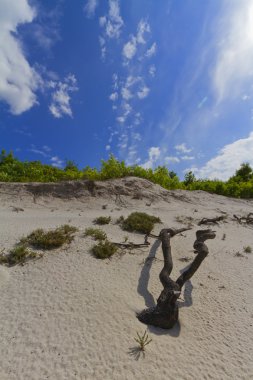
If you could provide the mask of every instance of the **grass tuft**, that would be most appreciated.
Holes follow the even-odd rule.
[[[93,246],[91,250],[95,257],[99,258],[100,259],[105,259],[110,257],[116,253],[118,249],[115,245],[107,240],[103,241],[100,241],[97,245]]]
[[[25,238],[21,239],[22,244],[30,245],[35,248],[44,249],[48,249],[48,250],[60,247],[61,246],[66,243],[71,243],[74,238],[73,233],[79,230],[75,227],[67,225],[64,225],[59,227],[54,230],[48,231],[47,232],[42,229],[38,229],[34,231],[29,235]]]
[[[96,224],[101,225],[109,224],[111,220],[111,218],[109,215],[108,217],[104,216],[99,216],[101,217],[97,217],[93,222]]]
[[[149,344],[152,340],[153,339],[149,339],[149,337],[147,333],[147,332],[146,330],[142,336],[137,332],[137,337],[134,338],[135,340],[139,345],[139,347],[138,347],[140,351],[145,351],[145,346]]]
[[[13,266],[18,264],[22,265],[27,261],[36,257],[41,256],[35,252],[28,249],[26,246],[22,245],[17,245],[16,247],[12,249],[8,255],[1,255],[0,258],[0,264],[5,264],[9,266]]]
[[[107,236],[105,232],[100,229],[96,228],[86,228],[85,233],[84,231],[84,236],[90,236],[94,238],[95,240],[102,241],[107,239]]]
[[[125,219],[121,222],[121,226],[123,230],[126,230],[132,232],[138,232],[147,234],[151,232],[154,227],[155,222],[156,223],[161,223],[161,222],[160,218],[146,214],[147,213],[137,212],[133,212]]]
[[[243,248],[245,253],[251,253],[252,252],[252,248],[250,246],[246,246]]]

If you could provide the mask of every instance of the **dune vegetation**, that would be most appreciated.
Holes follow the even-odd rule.
[[[175,189],[196,190],[201,190],[231,197],[242,198],[253,198],[253,171],[248,163],[243,163],[235,172],[235,174],[226,181],[205,179],[197,179],[192,171],[186,173],[183,181],[180,180],[175,172],[171,171],[165,166],[159,166],[154,169],[146,169],[137,165],[127,166],[124,161],[119,161],[112,155],[106,160],[101,160],[101,169],[93,168],[87,166],[80,170],[73,161],[67,161],[64,168],[59,168],[36,161],[21,161],[13,156],[12,152],[6,153],[3,149],[0,155],[0,182],[56,182],[70,180],[104,180],[129,176],[133,176],[143,178],[160,185],[166,189],[171,190]]]

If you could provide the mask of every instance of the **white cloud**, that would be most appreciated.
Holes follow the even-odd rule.
[[[226,14],[223,19],[222,28],[218,35],[219,47],[217,62],[214,70],[213,77],[214,88],[219,102],[228,97],[234,97],[239,95],[242,89],[243,84],[247,84],[247,80],[252,79],[253,71],[252,67],[253,57],[253,4],[252,0],[245,0],[238,2],[227,2]]]
[[[137,29],[137,33],[136,38],[137,42],[141,44],[145,44],[146,42],[144,38],[145,33],[150,33],[150,26],[147,22],[142,19],[139,23]]]
[[[247,138],[241,139],[234,142],[223,147],[220,151],[217,156],[208,161],[203,167],[199,168],[193,168],[189,170],[193,170],[196,175],[201,178],[219,179],[226,180],[233,175],[243,162],[248,162],[253,167],[253,131]]]
[[[0,5],[0,99],[8,104],[12,113],[16,115],[20,114],[28,110],[37,103],[35,92],[39,85],[40,81],[39,75],[35,71],[29,64],[25,57],[22,47],[18,39],[17,28],[19,25],[32,22],[35,17],[35,11],[29,4],[27,0],[21,0],[17,1],[13,0],[1,0]]]
[[[106,145],[105,149],[107,150],[105,151],[109,151],[111,148],[111,147],[108,143],[108,145]]]
[[[98,0],[87,0],[86,4],[84,8],[84,10],[87,16],[88,17],[90,18],[94,16],[96,9],[98,5]]]
[[[194,156],[190,156],[186,155],[181,157],[180,156],[181,160],[194,160],[195,157]]]
[[[134,56],[136,54],[137,48],[136,38],[132,36],[130,41],[129,41],[124,45],[122,53],[125,58],[129,60],[131,60]]]
[[[153,56],[154,55],[155,55],[157,47],[156,43],[154,42],[151,47],[147,50],[145,55],[149,58]]]
[[[133,96],[131,92],[127,87],[123,87],[121,91],[122,98],[125,100],[128,100],[132,98]]]
[[[62,166],[64,162],[64,161],[59,158],[58,156],[55,156],[51,157],[50,161],[52,162],[52,166],[56,167],[60,167],[58,168],[62,167]]]
[[[136,55],[138,45],[141,45],[146,44],[146,40],[144,39],[144,35],[151,32],[149,24],[145,21],[141,19],[139,23],[138,23],[136,36],[131,35],[129,40],[123,47],[122,54],[124,58],[125,59],[129,61],[130,60]],[[155,49],[156,45],[154,43],[152,46],[154,45],[153,49]]]
[[[113,93],[109,96],[110,101],[111,100],[112,101],[116,101],[118,98],[118,94],[119,93],[115,92]]]
[[[166,158],[165,156],[165,161],[167,164],[170,163],[179,163],[180,161],[181,160],[177,157],[173,156],[167,156]]]
[[[185,143],[181,143],[183,144],[176,145],[175,148],[176,151],[184,153],[188,153],[192,151],[192,149],[188,148],[187,147]]]
[[[99,38],[99,42],[101,49],[101,56],[102,60],[104,60],[106,55],[106,42],[105,37],[104,39],[101,35]]]
[[[149,159],[143,164],[141,166],[146,169],[151,168],[152,168],[159,158],[161,154],[160,148],[158,147],[151,147],[148,152]]]
[[[124,123],[126,118],[123,116],[119,116],[118,118],[117,116],[117,121],[122,124]]]
[[[153,77],[154,77],[156,72],[156,68],[155,65],[151,65],[149,68],[149,74]]]
[[[150,90],[147,86],[143,86],[137,93],[137,95],[139,99],[143,99],[147,97],[150,91]]]
[[[119,1],[117,0],[109,0],[109,11],[107,16],[105,16],[101,17],[99,22],[101,27],[105,27],[105,33],[108,38],[119,38],[120,34],[121,34],[121,30],[124,24],[122,17],[120,16],[120,12]]]
[[[62,81],[57,82],[53,82],[54,88],[55,90],[52,95],[52,101],[49,107],[50,111],[53,115],[54,117],[59,118],[63,117],[65,115],[72,117],[72,111],[70,105],[70,93],[74,92],[78,90],[77,83],[75,76],[71,74],[70,74]]]

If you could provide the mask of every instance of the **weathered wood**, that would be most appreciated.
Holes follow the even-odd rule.
[[[248,215],[243,217],[239,217],[236,215],[235,214],[233,215],[236,220],[240,223],[253,224],[253,213],[249,213]]]
[[[159,235],[159,238],[162,242],[162,248],[164,259],[164,265],[160,273],[159,277],[163,287],[163,289],[157,301],[157,305],[152,308],[146,309],[137,315],[137,318],[142,322],[149,325],[153,325],[161,328],[168,329],[172,328],[178,320],[178,306],[177,301],[181,293],[181,290],[186,281],[190,279],[197,270],[208,253],[208,249],[204,242],[206,240],[215,238],[215,232],[209,229],[207,230],[200,230],[196,232],[196,239],[194,243],[194,248],[198,253],[196,257],[188,268],[180,275],[176,281],[174,281],[169,277],[173,267],[172,255],[171,254],[170,238],[181,232],[188,229],[182,229],[178,230],[174,229],[162,229]]]
[[[227,216],[222,215],[224,216],[220,216],[212,218],[204,218],[201,220],[200,221],[198,224],[199,225],[211,223],[218,224],[217,222],[221,221],[227,218],[225,217]]]

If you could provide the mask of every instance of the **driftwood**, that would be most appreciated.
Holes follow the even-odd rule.
[[[236,220],[240,223],[253,224],[253,213],[249,213],[248,215],[243,217],[239,217],[236,215],[235,214],[233,215]]]
[[[204,242],[206,240],[215,238],[215,232],[209,229],[205,230],[200,230],[196,232],[196,239],[193,246],[198,253],[194,260],[184,272],[180,275],[176,281],[174,281],[169,277],[173,267],[172,255],[171,254],[170,238],[181,232],[188,230],[190,228],[176,229],[169,228],[171,229],[162,229],[159,235],[159,238],[162,242],[162,248],[164,259],[164,266],[159,276],[161,282],[163,286],[163,289],[157,301],[157,306],[144,310],[136,316],[142,322],[149,325],[153,325],[161,328],[168,329],[172,328],[178,320],[178,306],[177,301],[181,293],[181,290],[186,281],[188,281],[195,273],[208,253],[208,249]]]
[[[218,224],[217,222],[224,220],[227,217],[223,215],[224,216],[220,216],[212,218],[204,218],[197,224],[199,225],[211,223]]]

